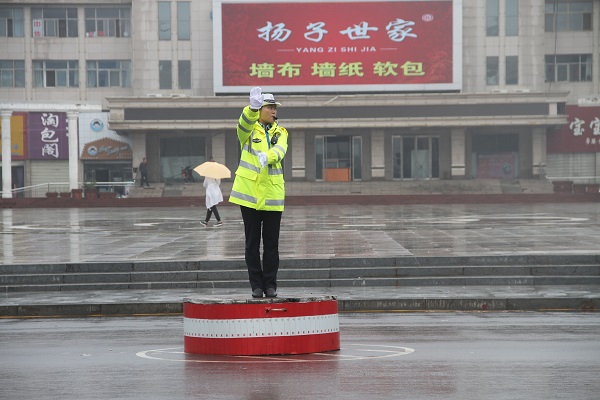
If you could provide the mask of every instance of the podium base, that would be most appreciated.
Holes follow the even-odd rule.
[[[183,304],[184,324],[184,352],[192,354],[231,355],[270,355],[303,354],[339,350],[340,346],[339,324],[337,299],[333,296],[304,298],[221,299],[213,297],[209,298],[184,298]]]

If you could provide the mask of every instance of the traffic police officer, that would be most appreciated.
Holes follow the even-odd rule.
[[[253,297],[277,297],[277,274],[279,266],[279,240],[281,216],[284,209],[285,190],[282,163],[288,147],[288,131],[277,123],[277,106],[282,104],[276,102],[272,94],[262,92],[261,87],[254,87],[250,92],[250,105],[244,108],[238,122],[237,133],[241,148],[241,155],[229,201],[240,206],[245,230],[245,258]],[[261,267],[260,248],[261,236],[263,241],[263,254]]]

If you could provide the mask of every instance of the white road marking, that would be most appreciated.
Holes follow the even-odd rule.
[[[182,362],[205,363],[250,363],[259,361],[272,362],[322,362],[345,361],[370,360],[404,356],[416,351],[412,348],[397,346],[362,344],[348,344],[348,348],[342,346],[341,350],[324,353],[323,352],[294,355],[264,356],[259,355],[253,356],[213,355],[187,354],[182,351],[181,347],[168,348],[148,350],[137,352],[136,356],[150,360]],[[375,353],[375,355],[351,354],[354,352],[362,352]]]

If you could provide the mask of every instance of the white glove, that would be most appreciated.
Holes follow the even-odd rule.
[[[250,100],[250,107],[253,109],[260,109],[262,106],[263,100],[262,89],[259,87],[255,87],[251,89],[249,98]]]
[[[258,154],[258,156],[261,167],[265,167],[267,164],[267,154],[263,152],[262,152]]]

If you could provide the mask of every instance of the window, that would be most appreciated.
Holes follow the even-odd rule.
[[[78,61],[33,61],[34,83],[34,87],[79,87],[78,65]]]
[[[172,68],[171,61],[159,61],[159,89],[172,89]]]
[[[179,89],[191,89],[191,62],[188,60],[179,60],[178,65]]]
[[[393,163],[393,179],[420,179],[439,178],[439,138],[426,136],[394,136],[392,139]]]
[[[498,36],[499,32],[499,0],[487,0],[486,11],[486,32],[487,36]]]
[[[518,56],[507,56],[505,62],[505,77],[507,85],[514,85],[518,84]]]
[[[24,60],[0,60],[0,87],[25,87],[25,75]]]
[[[177,24],[178,34],[178,40],[190,40],[190,2],[177,2],[177,18],[178,26]]]
[[[159,151],[160,157],[160,175],[163,182],[181,181],[181,169],[187,166],[193,166],[198,165],[207,160],[206,141],[205,137],[196,134],[195,136],[161,138]]]
[[[85,29],[87,37],[129,37],[131,33],[131,8],[85,8]]]
[[[87,88],[102,87],[130,87],[130,62],[128,61],[102,60],[104,61],[87,61]]]
[[[546,0],[545,9],[545,32],[576,31],[592,31],[592,1]]]
[[[159,40],[171,40],[171,2],[158,2],[158,18]]]
[[[486,59],[486,85],[498,85],[499,81],[499,56],[487,56]]]
[[[518,16],[519,0],[506,0],[505,6],[506,8],[506,19],[505,23],[506,25],[506,29],[505,36],[518,36],[519,29],[518,25],[519,19],[518,21]]]
[[[33,37],[78,37],[77,18],[77,8],[32,8]]]
[[[0,8],[0,37],[24,37],[24,25],[23,8]]]
[[[546,55],[545,58],[546,82],[575,82],[592,81],[592,54],[583,54],[581,55]]]

